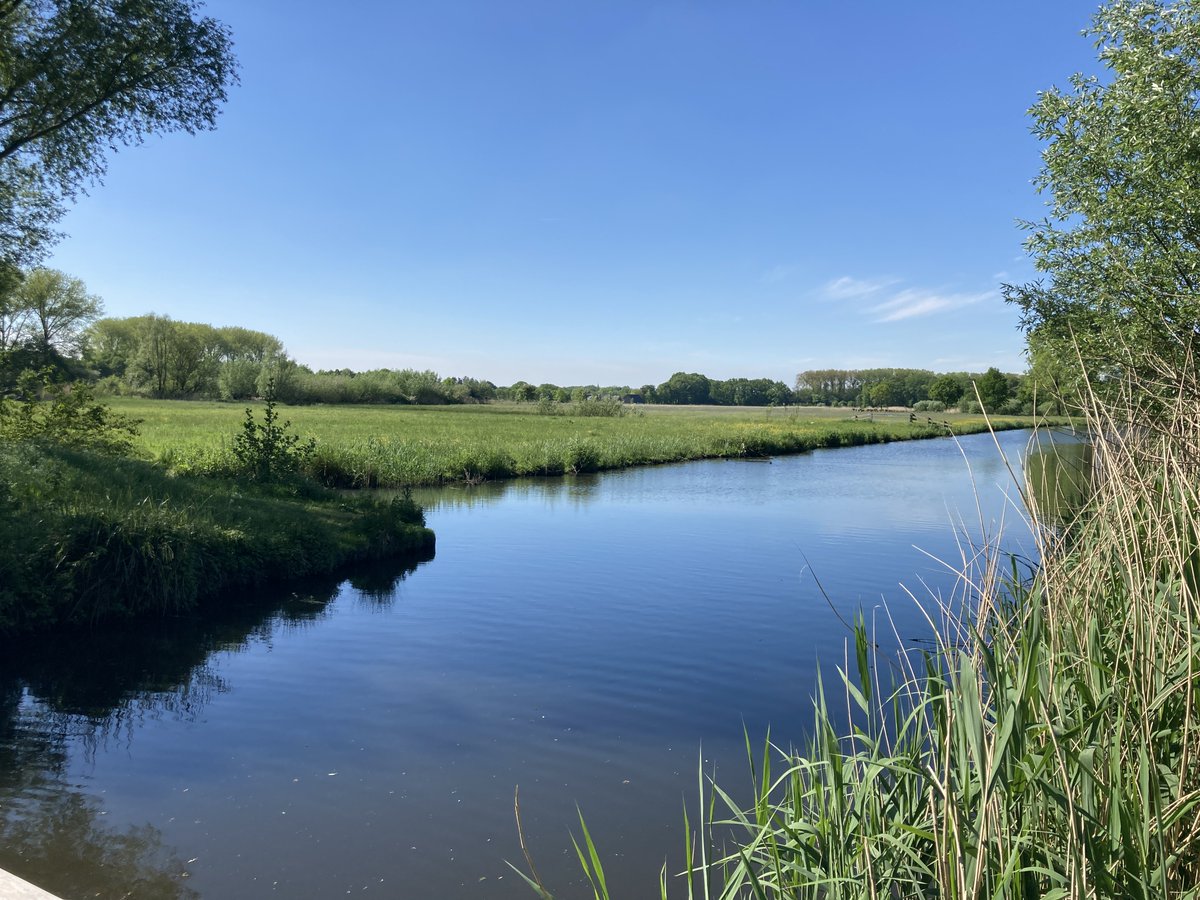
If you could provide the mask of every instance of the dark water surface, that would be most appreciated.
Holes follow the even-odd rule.
[[[858,609],[881,618],[885,599],[901,640],[927,634],[916,600],[950,592],[955,579],[936,558],[957,563],[983,531],[995,536],[1003,519],[1009,546],[1031,552],[1013,481],[990,435],[817,452],[768,462],[704,462],[591,476],[489,484],[423,495],[438,542],[436,558],[414,568],[366,569],[350,579],[253,597],[216,617],[0,649],[0,866],[70,897],[78,895],[223,898],[356,896],[453,898],[532,897],[504,862],[522,863],[512,809],[517,784],[527,838],[542,876],[566,896],[582,896],[569,836],[580,806],[606,859],[614,896],[656,897],[657,872],[680,865],[682,803],[695,803],[699,759],[731,789],[747,784],[743,731],[785,744],[803,741],[817,664],[840,662],[848,634],[829,604],[850,620]],[[1010,431],[998,439],[1016,469],[1029,434]]]

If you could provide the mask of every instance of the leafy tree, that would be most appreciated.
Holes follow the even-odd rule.
[[[221,399],[228,400],[243,400],[252,398],[256,393],[258,379],[262,368],[261,364],[249,359],[235,359],[227,362],[222,366],[218,378],[218,388]]]
[[[803,400],[818,404],[825,404],[855,400],[859,396],[864,380],[861,373],[852,370],[827,369],[823,370],[810,370],[797,374],[795,392]]]
[[[170,380],[171,343],[173,339],[173,321],[168,317],[151,314],[138,319],[138,349],[132,363],[136,373],[135,378],[138,383],[148,385],[152,394],[157,397],[167,397]]]
[[[1074,355],[1066,356],[1060,354],[1055,347],[1042,341],[1038,333],[1029,335],[1028,346],[1029,372],[1017,396],[1030,406],[1036,405],[1037,410],[1052,414],[1063,414],[1078,410],[1086,387],[1084,375]]]
[[[196,0],[0,0],[0,260],[17,266],[35,261],[54,236],[53,227],[68,200],[105,174],[105,155],[112,146],[138,144],[148,135],[182,130],[189,133],[211,129],[237,71],[227,27],[201,14]]]
[[[710,380],[702,374],[677,372],[655,390],[658,402],[672,404],[705,404],[710,402]]]
[[[241,327],[223,327],[215,329],[220,346],[220,356],[223,361],[246,360],[261,363],[272,357],[282,355],[285,349],[279,339],[269,334]]]
[[[536,387],[522,380],[516,382],[509,387],[508,391],[511,399],[520,402],[532,402],[537,399],[537,391]]]
[[[301,379],[307,371],[285,355],[281,354],[268,358],[263,364],[257,382],[258,394],[265,399],[268,395],[272,398],[287,403],[302,402]]]
[[[85,346],[84,359],[101,377],[114,376],[124,379],[132,361],[136,357],[140,344],[138,319],[129,318],[103,318],[92,324],[86,332],[84,342]]]
[[[41,268],[29,272],[14,290],[15,302],[29,311],[25,327],[33,342],[42,349],[52,348],[63,356],[77,356],[82,351],[84,330],[101,315],[103,308],[102,299],[88,293],[82,281],[57,270]]]
[[[999,410],[1010,395],[1010,386],[1007,378],[996,367],[990,367],[976,382],[979,398],[986,410],[990,412]]]
[[[928,399],[944,403],[947,407],[956,405],[964,393],[963,387],[958,379],[951,375],[940,375],[929,384],[928,391]]]
[[[864,388],[864,393],[870,405],[878,407],[885,407],[896,405],[898,401],[897,396],[898,392],[895,383],[888,378],[870,385]]]
[[[17,289],[23,279],[23,274],[14,267],[0,264],[0,354],[16,348],[27,337],[27,324],[30,310],[18,300]]]
[[[1031,110],[1034,133],[1046,143],[1037,187],[1048,196],[1049,213],[1042,222],[1025,223],[1031,233],[1025,245],[1047,280],[1005,288],[1006,298],[1021,308],[1023,326],[1042,348],[1067,361],[1079,357],[1092,377],[1121,372],[1137,377],[1165,360],[1171,367],[1189,364],[1200,329],[1200,181],[1196,176],[1200,150],[1200,4],[1193,0],[1166,3],[1149,0],[1115,0],[1099,10],[1088,32],[1095,40],[1105,76],[1073,75],[1068,89],[1046,90]]]

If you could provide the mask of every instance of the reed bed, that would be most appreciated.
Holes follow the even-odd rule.
[[[1200,741],[1196,712],[1200,667],[1200,386],[1191,374],[1165,373],[1170,379],[1088,399],[1083,412],[1093,438],[1091,499],[1070,519],[1048,514],[1031,484],[1026,500],[1040,545],[1040,563],[1033,571],[987,547],[963,547],[961,592],[929,621],[938,642],[932,652],[884,654],[860,620],[838,684],[819,689],[810,736],[800,750],[769,744],[759,753],[746,746],[755,790],[748,804],[700,773],[699,812],[686,822],[681,860],[664,869],[660,896],[853,900],[1025,898],[1176,900],[1200,897]],[[576,848],[595,897],[608,898],[601,857],[586,829]],[[533,891],[549,899],[550,889],[530,875]]]
[[[289,407],[287,413],[297,432],[317,438],[317,448],[307,472],[327,484],[340,487],[397,487],[475,481],[530,475],[562,475],[706,458],[753,457],[980,431],[989,427],[983,416],[918,416],[910,423],[908,412],[861,414],[857,419],[853,410],[813,408],[638,407],[630,415],[606,417],[570,415],[541,415],[536,404],[497,403],[484,406],[403,407],[371,406]],[[242,405],[112,398],[112,408],[142,420],[140,450],[182,473],[226,474],[232,465],[230,441],[243,415]],[[1005,418],[996,427],[1029,427],[1030,419]]]

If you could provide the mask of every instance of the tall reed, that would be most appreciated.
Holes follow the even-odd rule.
[[[964,553],[960,595],[929,619],[937,638],[932,652],[883,655],[862,620],[855,625],[854,664],[841,668],[841,686],[818,689],[811,733],[801,752],[769,745],[759,757],[746,742],[756,789],[750,805],[736,801],[722,786],[702,776],[699,821],[685,824],[684,858],[658,892],[706,898],[945,898],[951,900],[994,898],[1200,898],[1200,743],[1195,710],[1200,694],[1200,387],[1192,372],[1165,372],[1156,386],[1132,385],[1083,403],[1094,446],[1093,493],[1069,523],[1043,516],[1036,492],[1027,489],[1028,508],[1040,548],[1040,564],[1032,572],[992,548]],[[597,860],[586,831],[584,858],[594,873]],[[602,881],[592,880],[596,897],[608,897]]]

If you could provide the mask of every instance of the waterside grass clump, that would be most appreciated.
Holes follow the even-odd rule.
[[[269,484],[243,479],[204,479],[172,477],[160,467],[144,461],[105,456],[43,442],[0,442],[0,635],[47,627],[77,625],[136,615],[181,613],[234,588],[333,571],[349,563],[405,554],[429,554],[434,535],[425,528],[421,508],[403,496],[382,504],[369,497],[344,497],[298,478]]]
[[[686,822],[682,862],[664,870],[660,896],[837,900],[1085,898],[1198,898],[1200,889],[1200,536],[1200,381],[1176,375],[1176,383],[1088,403],[1093,485],[1089,500],[1071,520],[1045,514],[1036,490],[1028,490],[1027,503],[1040,544],[1040,563],[1032,570],[987,548],[966,548],[962,562],[962,594],[929,618],[937,649],[885,654],[861,621],[839,686],[819,689],[810,736],[800,750],[768,745],[760,756],[747,745],[755,790],[749,804],[701,774],[699,818]],[[601,859],[586,829],[576,849],[596,897],[608,897]],[[1164,395],[1177,398],[1169,418],[1160,417]],[[552,895],[534,876],[530,883],[541,897]]]

